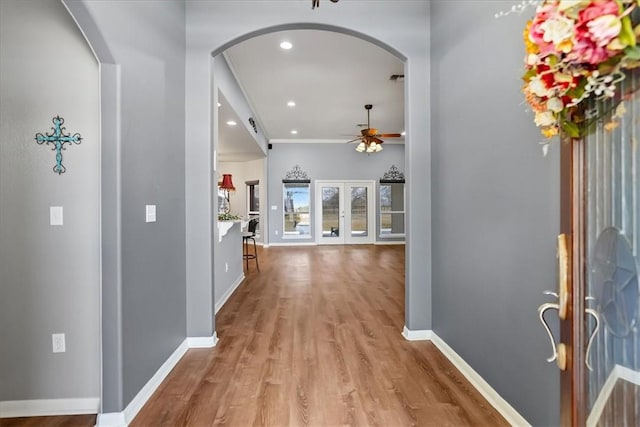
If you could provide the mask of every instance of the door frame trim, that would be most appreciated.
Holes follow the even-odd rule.
[[[566,370],[560,373],[560,392],[561,402],[560,425],[576,427],[584,426],[586,422],[584,379],[585,371],[585,356],[583,352],[585,335],[583,325],[584,313],[584,291],[582,287],[585,277],[586,266],[585,253],[585,232],[586,168],[585,140],[581,139],[567,139],[561,139],[560,172],[560,233],[565,233],[569,238],[570,285],[566,320],[560,320],[560,341],[568,346],[567,365]]]

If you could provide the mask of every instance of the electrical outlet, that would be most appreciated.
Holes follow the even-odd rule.
[[[225,262],[225,272],[228,272],[229,271],[229,267],[228,262]]]
[[[56,333],[52,334],[52,341],[53,353],[61,353],[66,352],[65,334],[63,333]]]
[[[276,229],[274,232],[276,236],[279,234],[279,231]]]

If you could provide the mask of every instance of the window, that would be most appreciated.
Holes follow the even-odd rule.
[[[381,183],[379,192],[380,198],[380,238],[403,237],[405,234],[405,227],[404,220],[405,216],[404,187],[404,183]]]
[[[228,198],[227,200],[227,195],[226,190],[220,189],[218,186],[218,192],[217,196],[218,202],[218,211],[219,213],[223,213],[228,212],[230,207],[229,202]]]
[[[253,215],[259,215],[259,181],[246,181],[247,189],[247,196],[248,216],[250,217]]]
[[[284,216],[283,238],[306,238],[310,237],[310,183],[283,183],[283,196],[284,204],[283,208]]]

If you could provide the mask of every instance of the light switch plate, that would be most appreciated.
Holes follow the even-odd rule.
[[[66,352],[66,345],[65,334],[63,333],[55,333],[53,334],[52,335],[52,341],[53,353],[62,353]]]
[[[277,205],[272,205],[271,208],[273,210],[277,210],[278,209]]]
[[[146,205],[146,221],[147,223],[152,222],[156,222],[156,205]]]
[[[50,225],[55,226],[62,226],[63,224],[63,207],[61,206],[51,206],[50,209]]]

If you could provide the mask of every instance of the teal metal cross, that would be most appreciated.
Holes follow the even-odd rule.
[[[58,173],[59,175],[65,172],[66,170],[62,163],[63,158],[62,154],[62,150],[66,150],[65,145],[70,143],[81,144],[82,138],[78,132],[71,136],[62,132],[66,129],[61,125],[64,123],[64,119],[56,115],[52,120],[55,127],[52,127],[53,132],[45,135],[41,133],[37,133],[35,139],[37,143],[41,145],[44,143],[53,145],[52,151],[56,151],[56,164],[53,168],[54,173]]]

